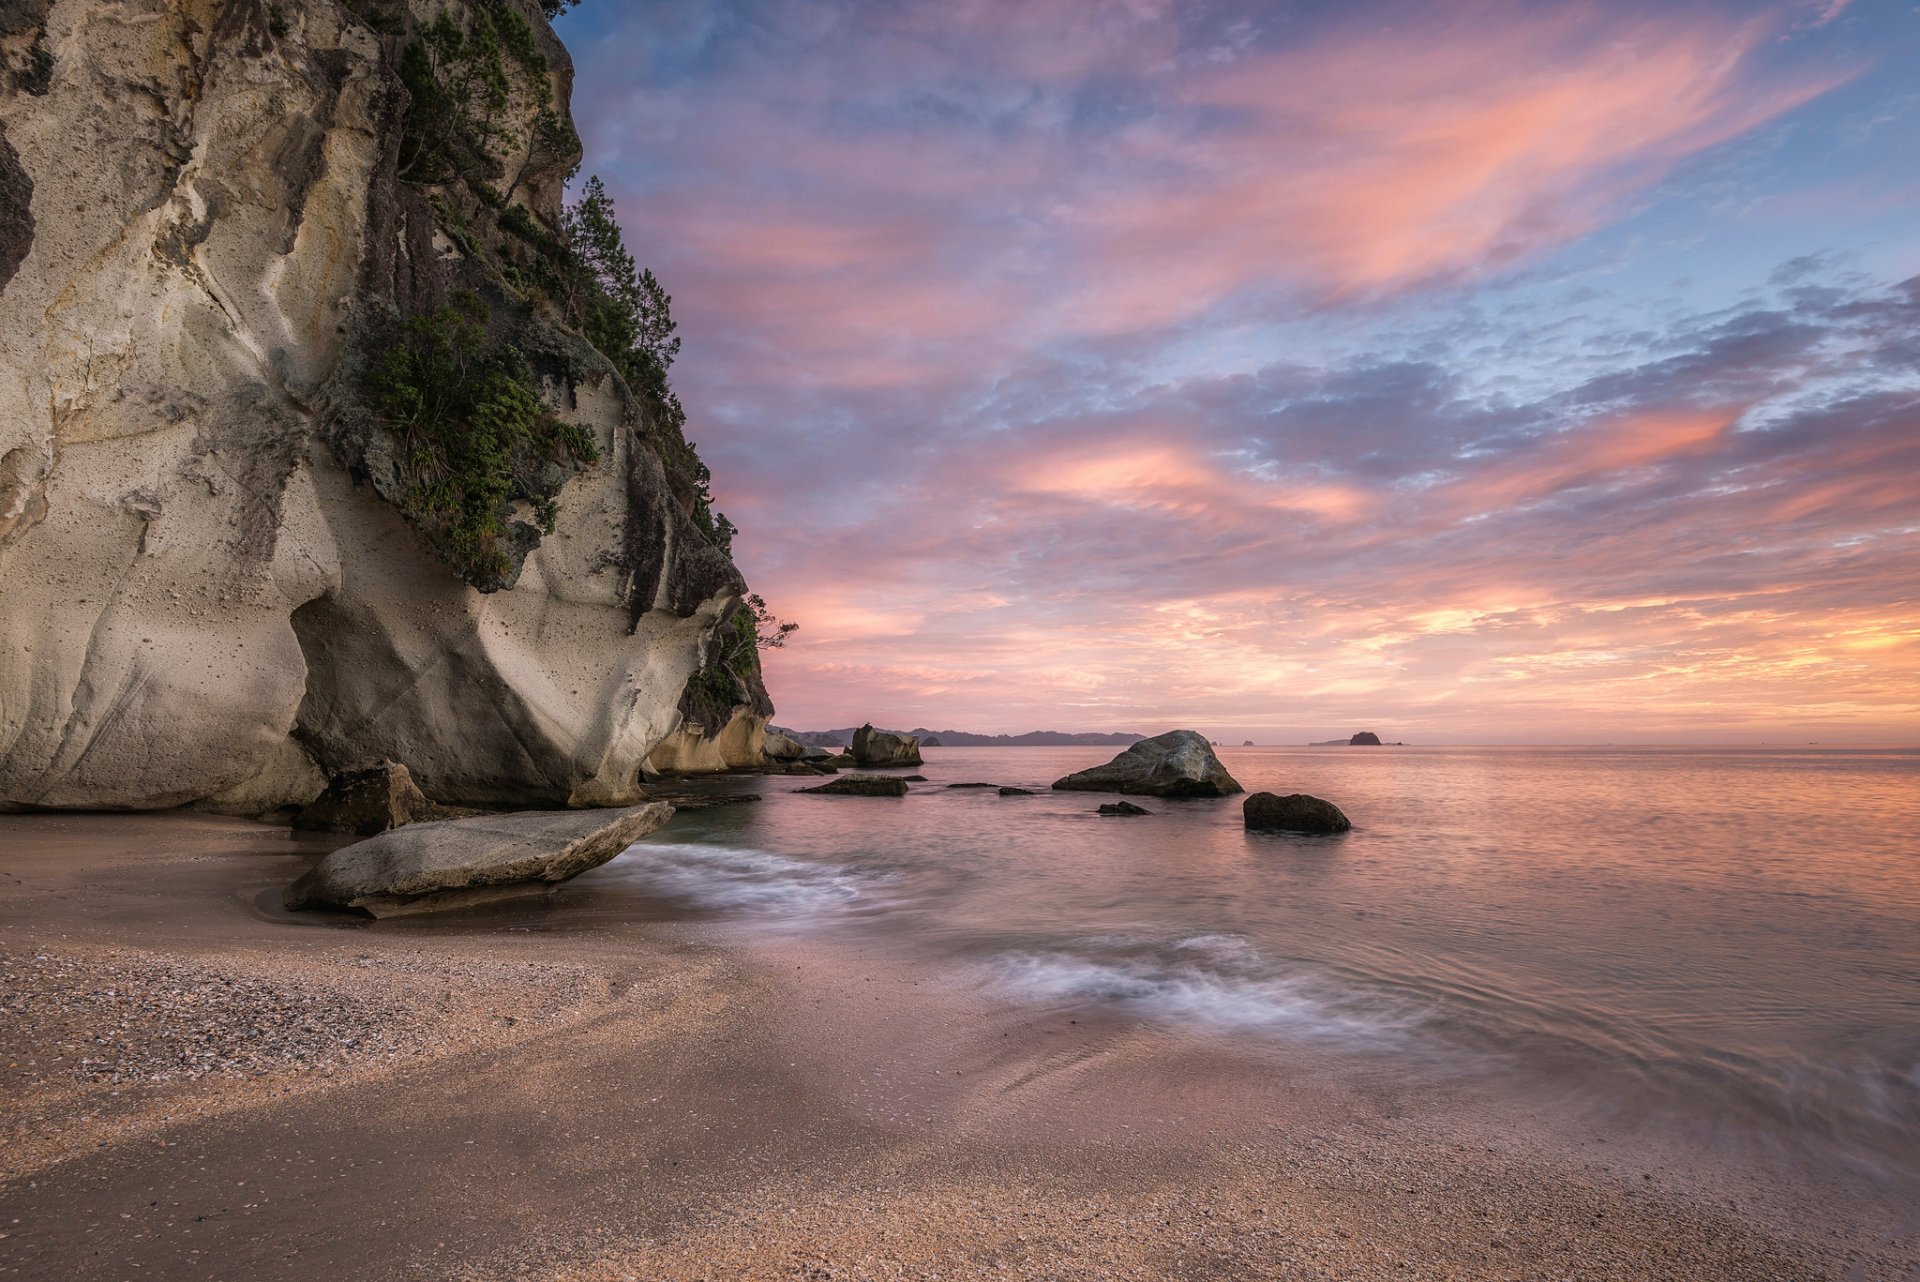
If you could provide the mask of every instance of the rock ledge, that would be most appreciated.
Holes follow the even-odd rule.
[[[287,888],[282,899],[289,910],[340,909],[382,917],[466,907],[520,894],[541,892],[614,858],[639,838],[659,828],[674,812],[670,804],[654,802],[620,810],[541,811],[413,824],[336,850]]]

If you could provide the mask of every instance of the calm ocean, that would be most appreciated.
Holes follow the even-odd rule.
[[[1194,1035],[1368,1056],[1379,1072],[1503,1081],[1566,1106],[1634,1114],[1707,1141],[1795,1159],[1890,1192],[1920,1179],[1920,750],[1492,748],[1220,749],[1221,759],[1249,790],[1314,793],[1342,805],[1356,826],[1348,835],[1320,838],[1245,833],[1240,800],[1144,801],[1150,818],[1099,818],[1099,794],[1046,792],[1051,779],[1110,757],[1112,749],[929,749],[922,782],[903,800],[792,796],[805,779],[720,779],[713,790],[762,792],[763,802],[694,812],[579,884],[613,907],[657,903],[743,933],[801,931],[922,962],[999,1000],[1147,1022]],[[943,786],[974,780],[1041,790],[1029,798]]]

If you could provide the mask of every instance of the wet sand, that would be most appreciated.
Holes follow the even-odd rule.
[[[334,843],[235,820],[179,815],[0,817],[0,1279],[394,1279],[1067,1278],[1886,1280],[1920,1276],[1913,1238],[1889,1238],[1880,1212],[1819,1191],[1748,1183],[1686,1161],[1683,1150],[1555,1122],[1491,1100],[1409,1091],[1332,1057],[1259,1055],[1129,1025],[1008,1010],[892,963],[795,941],[732,946],[711,928],[660,914],[598,912],[590,879],[536,903],[441,920],[372,923],[281,914],[276,891]]]

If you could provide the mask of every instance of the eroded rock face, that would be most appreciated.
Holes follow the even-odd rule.
[[[1248,796],[1243,806],[1244,822],[1247,829],[1326,834],[1348,831],[1352,826],[1348,818],[1334,803],[1306,794],[1277,795],[1269,792],[1258,792]]]
[[[771,761],[790,762],[801,761],[809,755],[809,749],[787,735],[769,730],[764,733],[763,746],[764,755]]]
[[[1056,790],[1100,791],[1171,797],[1216,797],[1242,792],[1243,788],[1218,761],[1205,737],[1193,731],[1176,730],[1133,744],[1107,764],[1071,774],[1051,785]]]
[[[615,811],[544,811],[413,824],[336,850],[287,888],[282,898],[288,910],[337,909],[383,917],[472,906],[519,894],[541,892],[609,860],[671,818],[673,807],[663,801]]]
[[[871,724],[865,724],[855,732],[849,754],[856,765],[869,768],[918,766],[923,764],[919,749],[920,738],[876,731]]]
[[[0,6],[0,278],[0,786],[0,807],[158,808],[196,802],[239,811],[307,802],[318,774],[384,758],[406,762],[425,793],[450,803],[610,805],[634,800],[647,755],[683,721],[678,702],[742,591],[737,572],[692,520],[688,484],[619,377],[582,344],[554,340],[534,355],[550,407],[593,432],[600,456],[559,490],[555,532],[517,540],[510,589],[483,594],[455,576],[381,494],[390,448],[349,413],[358,339],[372,323],[443,303],[482,275],[428,196],[395,178],[405,100],[396,69],[397,48],[335,0],[252,2],[35,0]],[[535,224],[553,225],[570,156],[548,157],[524,173],[511,199]],[[530,2],[562,110],[571,67]],[[508,290],[488,285],[491,330],[522,326]]]

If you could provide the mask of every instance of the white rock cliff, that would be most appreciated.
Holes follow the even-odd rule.
[[[395,178],[406,95],[396,71],[399,42],[335,0],[11,0],[0,8],[0,680],[0,807],[158,808],[193,803],[246,812],[310,800],[329,772],[394,759],[438,800],[479,804],[625,805],[636,798],[646,757],[680,725],[682,695],[743,588],[729,560],[695,524],[685,478],[618,375],[581,343],[538,367],[548,404],[595,434],[600,458],[561,487],[553,533],[521,525],[529,546],[509,588],[482,593],[452,572],[378,490],[379,457],[343,403],[368,319],[443,305],[456,287],[485,291],[496,330],[532,315],[487,266],[486,235],[450,236],[444,212],[457,193],[423,192]],[[508,199],[552,228],[571,154],[529,160]],[[522,10],[540,36],[562,112],[572,75],[564,52],[531,4]]]

